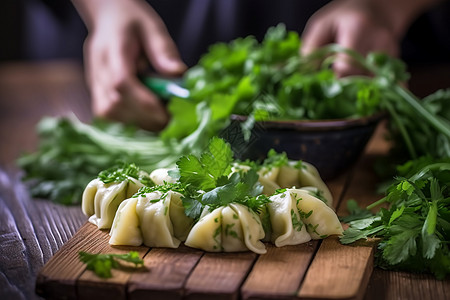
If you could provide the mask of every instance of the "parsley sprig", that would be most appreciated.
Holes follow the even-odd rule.
[[[135,267],[142,267],[144,264],[143,260],[140,258],[138,252],[134,251],[124,254],[95,254],[79,251],[79,260],[86,264],[87,269],[95,272],[95,274],[102,278],[108,278],[112,277],[111,270],[112,268],[116,269],[120,268],[121,264],[120,261],[134,264]]]
[[[266,197],[261,195],[263,188],[258,181],[259,176],[255,170],[251,169],[246,172],[238,172],[231,174],[231,167],[233,160],[233,154],[230,145],[220,138],[215,137],[211,139],[208,149],[198,157],[194,155],[182,156],[177,163],[177,172],[171,172],[172,177],[178,175],[178,179],[181,184],[185,186],[185,192],[182,199],[186,215],[195,219],[198,219],[203,209],[207,206],[212,209],[232,203],[239,203],[244,205],[256,212],[266,203],[270,200]]]

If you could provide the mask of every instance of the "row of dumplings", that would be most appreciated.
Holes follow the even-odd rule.
[[[301,168],[291,165],[259,170],[259,181],[264,188],[263,193],[270,196],[270,201],[257,213],[238,202],[212,209],[204,207],[200,218],[196,221],[186,216],[182,202],[183,194],[172,190],[163,192],[157,191],[134,196],[144,184],[131,177],[124,181],[106,184],[97,178],[90,182],[83,193],[82,210],[99,229],[110,229],[110,245],[122,245],[177,248],[183,241],[186,246],[212,252],[221,252],[252,251],[259,254],[267,253],[264,242],[270,242],[279,247],[304,243],[314,239],[320,239],[330,235],[341,235],[343,230],[336,214],[332,207],[332,196],[316,169],[310,164],[303,162]],[[150,174],[150,178],[158,185],[176,181],[167,174],[168,169],[157,169]],[[234,165],[233,171],[246,170],[248,166]]]

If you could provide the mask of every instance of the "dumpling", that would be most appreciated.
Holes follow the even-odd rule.
[[[271,202],[267,204],[268,211],[270,218],[272,232],[271,233],[271,242],[275,244],[275,246],[280,247],[287,245],[295,245],[307,242],[311,240],[311,235],[307,232],[306,227],[301,220],[297,206],[296,199],[292,196],[290,192],[287,191],[282,193],[274,195],[270,197]]]
[[[140,195],[135,198],[131,198],[124,201],[119,208],[110,233],[111,237],[109,243],[115,245],[137,245],[143,244],[149,247],[160,247],[177,248],[181,242],[186,238],[187,234],[192,226],[193,220],[185,215],[181,203],[181,194],[171,191],[164,193],[158,191]]]
[[[263,194],[269,196],[274,194],[280,187],[276,181],[275,181],[278,175],[279,168],[275,167],[268,169],[264,167],[258,171],[259,178],[258,179],[259,183],[263,186]],[[251,167],[246,165],[234,164],[232,168],[232,171],[230,175],[240,171],[247,172]]]
[[[300,163],[295,161],[290,161],[289,164],[280,167],[280,170],[276,179],[276,183],[282,188],[294,188],[292,187],[300,188],[310,186],[315,187],[322,193],[323,197],[327,202],[328,206],[332,207],[333,198],[331,193],[327,186],[322,179],[318,171],[314,166],[309,163],[302,161]],[[300,164],[299,167],[295,165]]]
[[[205,207],[199,220],[192,228],[184,244],[190,247],[212,252],[234,252],[251,250],[256,253],[261,254],[266,253],[265,245],[260,241],[264,236],[264,231],[259,218],[255,213],[245,206],[236,203],[232,203],[227,206],[219,207],[210,212],[208,207]]]
[[[89,216],[89,222],[97,225],[99,229],[109,229],[111,226],[117,210],[122,201],[129,198],[137,192],[140,188],[144,186],[140,181],[132,177],[127,177],[127,179],[120,182],[110,183],[106,184],[98,178],[95,179],[90,182],[85,189],[82,196],[82,210],[85,215]]]
[[[263,187],[263,194],[269,196],[274,194],[277,190],[281,188],[276,182],[269,179],[270,178],[263,177],[259,177],[258,181]]]
[[[143,241],[142,235],[139,222],[139,218],[136,212],[136,206],[138,199],[136,198],[131,198],[122,202],[119,207],[116,213],[111,229],[110,233],[111,239],[110,237],[109,243],[113,245],[123,245],[138,246],[142,245]]]
[[[303,187],[310,186],[317,187],[327,201],[326,203],[329,207],[333,207],[333,198],[331,193],[324,181],[322,179],[317,169],[311,164],[306,162],[302,162],[299,170],[300,172],[299,177],[299,181],[300,185],[297,187]]]
[[[268,168],[266,167],[262,167],[258,172],[258,174],[259,176],[275,182],[277,179],[280,169],[277,167],[272,167]]]
[[[217,252],[223,251],[222,244],[221,235],[222,233],[221,218],[223,207],[216,208],[216,209],[209,213],[205,213],[209,208],[207,207],[203,209],[202,216],[199,220],[193,227],[190,232],[185,242],[185,245],[194,248],[202,249],[206,251]]]
[[[162,185],[165,183],[163,182],[171,183],[175,183],[176,181],[176,179],[168,175],[168,171],[172,169],[166,168],[160,168],[153,170],[150,174],[150,179],[157,185]]]
[[[293,195],[297,202],[297,206],[302,220],[307,226],[306,226],[309,233],[313,239],[321,239],[331,235],[340,235],[344,232],[342,226],[335,212],[321,200],[313,196],[310,191],[303,189],[287,189]]]

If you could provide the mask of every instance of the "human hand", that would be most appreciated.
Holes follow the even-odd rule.
[[[331,2],[318,11],[309,19],[302,37],[303,43],[301,51],[304,56],[316,49],[330,43],[336,43],[346,48],[355,50],[363,55],[373,51],[383,52],[392,56],[398,56],[400,52],[400,41],[413,20],[423,11],[440,0],[418,0],[414,1],[406,0],[336,0]],[[362,72],[348,56],[342,54],[337,57],[333,67],[338,76],[345,76]]]
[[[155,94],[142,84],[137,75],[139,70],[147,67],[148,61],[156,71],[164,75],[176,76],[182,74],[186,69],[172,40],[163,22],[154,10],[145,1],[135,0],[78,0],[73,2],[79,10],[89,30],[89,34],[84,47],[86,75],[91,94],[93,111],[96,116],[134,124],[142,128],[153,131],[161,130],[167,123],[169,118],[168,113]]]

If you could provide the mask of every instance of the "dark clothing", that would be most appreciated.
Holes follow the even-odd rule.
[[[160,15],[165,22],[172,36],[180,49],[182,57],[189,66],[196,63],[201,54],[207,52],[208,46],[216,42],[226,42],[239,37],[254,35],[259,41],[263,38],[265,33],[270,26],[274,26],[283,22],[289,30],[294,30],[301,33],[307,21],[312,14],[328,2],[328,0],[315,0],[311,1],[297,0],[283,0],[279,1],[267,0],[186,0],[182,1],[172,0],[159,1],[155,0],[148,1]]]
[[[309,17],[329,1],[325,0],[202,0],[149,0],[149,2],[160,15],[166,24],[180,51],[183,59],[190,66],[196,63],[201,55],[207,51],[209,45],[219,41],[226,42],[238,37],[253,35],[261,41],[268,27],[284,23],[289,30],[295,30],[301,33]],[[69,0],[1,0],[0,5],[2,24],[0,28],[0,60],[21,59],[33,60],[63,58],[82,58],[82,45],[87,32],[79,16]],[[447,1],[418,19],[410,29],[403,43],[402,58],[407,62],[429,62],[450,61],[450,1]]]

